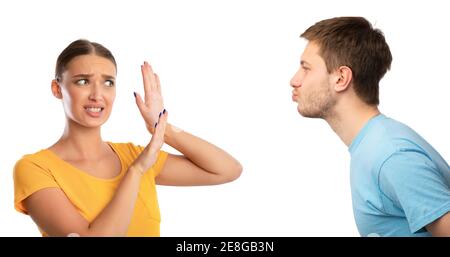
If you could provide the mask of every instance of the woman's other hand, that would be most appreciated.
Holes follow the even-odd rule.
[[[159,115],[158,113],[158,119],[155,126],[153,128],[154,132],[150,142],[144,149],[134,162],[133,161],[132,167],[138,169],[141,174],[143,174],[151,168],[157,160],[159,152],[164,143],[164,136],[166,128],[168,116],[168,112],[164,109]]]
[[[143,78],[144,91],[145,95],[143,100],[138,93],[135,93],[136,103],[143,118],[144,118],[148,131],[152,134],[155,132],[155,126],[157,123],[159,118],[159,114],[163,112],[164,108],[163,99],[161,91],[160,81],[158,75],[154,73],[151,66],[146,62],[141,66],[141,70]]]

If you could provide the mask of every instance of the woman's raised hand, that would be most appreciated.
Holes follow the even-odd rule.
[[[151,66],[146,62],[141,66],[141,70],[143,78],[144,91],[145,95],[143,100],[138,93],[135,93],[136,103],[143,118],[144,118],[148,131],[153,134],[155,130],[156,125],[158,121],[160,113],[162,113],[164,109],[163,99],[162,97],[160,83],[158,75],[154,73]]]

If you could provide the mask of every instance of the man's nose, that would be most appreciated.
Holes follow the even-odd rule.
[[[301,85],[301,78],[299,72],[297,72],[292,78],[290,81],[290,86],[294,88],[300,87]]]

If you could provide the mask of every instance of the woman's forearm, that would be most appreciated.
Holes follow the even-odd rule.
[[[170,124],[167,124],[164,139],[165,143],[176,149],[192,162],[198,166],[211,173],[220,174],[230,170],[234,171],[238,170],[240,172],[242,168],[239,162],[228,153],[216,146],[202,139],[180,129]]]
[[[126,236],[131,219],[134,210],[135,204],[139,190],[140,183],[142,175],[140,171],[135,168],[131,167],[127,172],[120,183],[113,198],[103,210],[89,226],[88,233],[89,236]]]
[[[146,172],[147,166],[151,167],[156,160],[156,153],[151,151],[148,147],[146,147],[135,162],[131,165],[119,185],[112,199],[108,204],[92,223],[89,225],[88,234],[94,236],[126,236],[128,229],[135,207],[136,200],[139,192],[141,179],[142,175]],[[142,160],[145,159],[144,166]]]

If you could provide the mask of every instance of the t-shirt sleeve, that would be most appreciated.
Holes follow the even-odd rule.
[[[154,170],[153,171],[154,177],[158,176],[161,171],[163,168],[166,160],[168,156],[168,153],[162,150],[160,150],[156,161],[154,165],[150,168]],[[138,152],[138,155],[142,152],[145,147],[138,145],[134,147],[136,147]]]
[[[28,214],[23,204],[23,200],[24,200],[31,195],[41,189],[55,187],[59,188],[59,186],[49,170],[44,167],[36,162],[28,158],[23,158],[15,163],[13,174],[14,184],[14,206],[16,210],[24,214]]]
[[[449,186],[442,173],[447,171],[438,169],[434,163],[423,153],[415,151],[401,151],[393,154],[385,161],[380,170],[379,177],[380,190],[392,201],[394,205],[403,210],[410,227],[411,233],[415,233],[450,211],[450,191]]]
[[[158,157],[155,163],[152,168],[154,169],[154,171],[155,177],[159,175],[159,174],[163,168],[166,160],[168,156],[168,153],[164,151],[161,150],[159,153]]]

